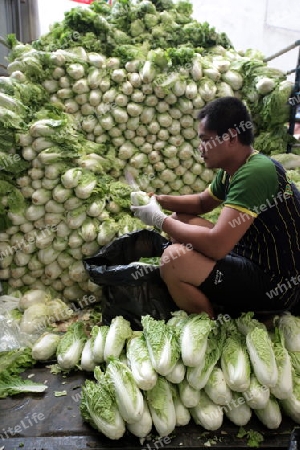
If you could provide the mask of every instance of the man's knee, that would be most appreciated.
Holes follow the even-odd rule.
[[[164,251],[161,257],[160,264],[160,271],[162,279],[165,279],[165,277],[176,270],[180,265],[182,268],[182,264],[184,264],[184,258],[190,250],[189,247],[182,244],[175,243],[167,247]]]

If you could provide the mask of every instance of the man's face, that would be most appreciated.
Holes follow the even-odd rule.
[[[227,157],[227,141],[222,139],[222,137],[218,136],[216,132],[208,130],[205,128],[206,118],[205,118],[200,121],[199,126],[199,138],[200,140],[199,151],[204,161],[207,168],[218,168],[222,167],[222,163]]]

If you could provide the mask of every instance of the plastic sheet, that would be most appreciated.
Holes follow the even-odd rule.
[[[102,319],[104,324],[109,324],[114,317],[121,315],[129,321],[134,329],[141,329],[141,316],[149,314],[156,319],[168,320],[171,316],[171,312],[178,309],[171,297],[165,284],[160,277],[159,266],[144,264],[138,262],[141,257],[160,257],[170,242],[155,231],[143,229],[135,232],[126,234],[100,249],[98,253],[92,257],[86,258],[83,263],[93,282],[103,287]]]

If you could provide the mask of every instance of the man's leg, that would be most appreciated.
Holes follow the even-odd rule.
[[[162,278],[166,284],[171,295],[174,301],[179,308],[189,313],[197,313],[206,312],[212,318],[214,314],[212,306],[208,299],[197,287],[209,276],[216,263],[215,261],[205,256],[178,243],[172,243],[164,252],[161,258],[161,266],[160,270]],[[212,228],[214,225],[210,222],[198,217],[180,214],[173,215],[173,217],[185,223],[196,224]]]

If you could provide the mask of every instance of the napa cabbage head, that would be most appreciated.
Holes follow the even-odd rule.
[[[300,318],[288,312],[279,317],[276,321],[277,326],[283,335],[285,346],[288,351],[300,351]]]
[[[60,367],[67,370],[71,369],[79,365],[80,360],[83,348],[85,343],[87,339],[85,332],[85,328],[83,322],[77,322],[69,326],[67,331],[61,339],[58,345],[56,354],[57,358],[57,362]]]
[[[225,379],[228,385],[233,391],[242,392],[248,389],[250,385],[250,373],[251,369],[250,364],[250,360],[246,349],[244,337],[236,330],[226,337],[221,357],[221,365]]]
[[[157,320],[148,315],[142,317],[141,321],[146,342],[149,354],[153,367],[160,375],[165,376],[172,371],[180,356],[180,349],[176,334],[173,328],[169,326],[162,320]]]
[[[115,397],[113,387],[108,377],[102,374],[96,382],[89,380],[86,381],[82,389],[82,398],[80,406],[80,411],[83,419],[110,439],[115,440],[119,439],[122,437],[126,430],[124,421],[119,412]]]
[[[278,371],[273,347],[272,342],[268,333],[266,330],[256,327],[246,335],[246,344],[253,369],[257,378],[260,383],[269,387],[273,387],[276,385],[278,378]]]
[[[206,350],[207,346],[207,342],[208,336],[212,329],[214,323],[207,314],[203,313],[201,314],[191,314],[182,329],[180,338],[181,352],[182,360],[185,365],[191,367],[195,367],[200,364],[201,360],[203,360]]]

